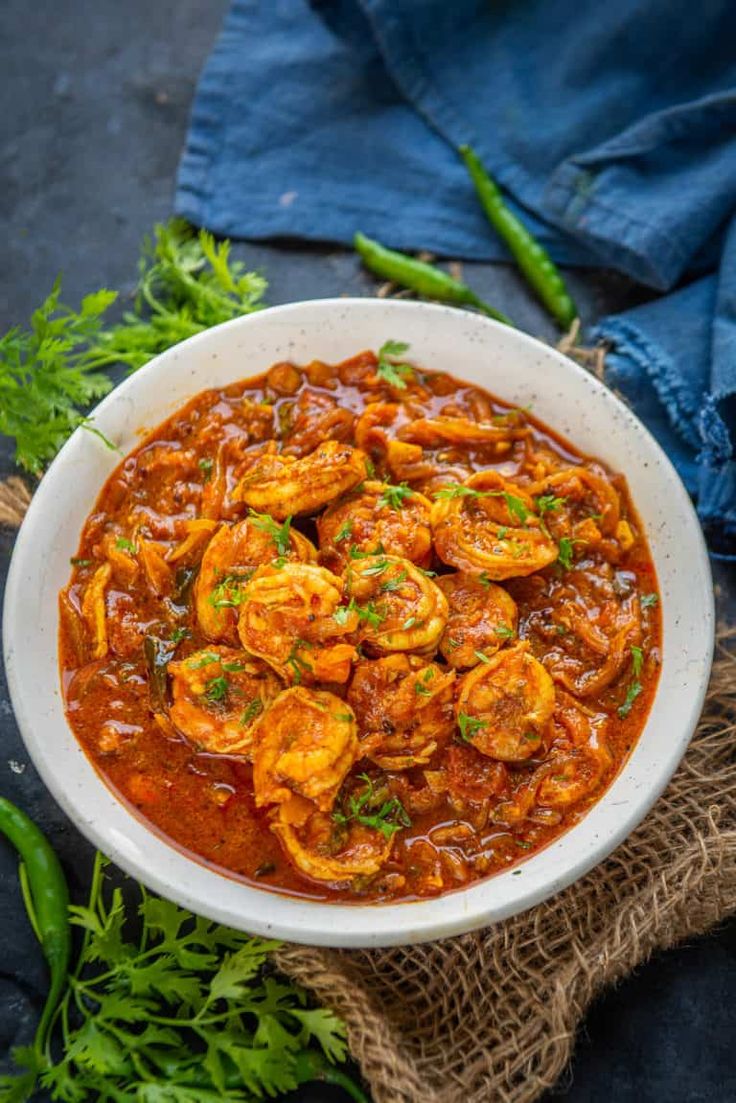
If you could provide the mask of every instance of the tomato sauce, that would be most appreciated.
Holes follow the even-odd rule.
[[[353,902],[410,900],[450,892],[518,863],[568,830],[603,795],[642,731],[655,689],[660,665],[661,625],[655,568],[624,477],[580,452],[533,417],[456,378],[364,352],[341,364],[278,364],[259,377],[201,393],[149,435],[112,473],[85,524],[68,586],[60,594],[60,668],[68,720],[82,747],[106,783],[160,835],[201,862],[265,889],[322,900]]]

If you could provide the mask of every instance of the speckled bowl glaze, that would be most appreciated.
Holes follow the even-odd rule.
[[[437,899],[396,905],[322,905],[247,886],[196,861],[153,832],[114,797],[88,761],[65,721],[57,663],[57,593],[67,580],[82,525],[105,481],[120,459],[91,434],[78,430],[59,454],[39,486],[18,537],[8,578],[3,625],[5,658],[13,704],[28,751],[48,788],[79,829],[116,863],[152,889],[198,913],[251,932],[312,944],[360,947],[413,943],[469,931],[525,910],[575,881],[608,855],[640,821],[663,790],[687,747],[700,713],[711,665],[714,617],[711,575],[701,532],[686,491],[664,453],[634,415],[598,381],[556,351],[515,330],[467,312],[420,303],[366,299],[337,299],[298,303],[264,311],[214,328],[167,351],[117,388],[94,412],[96,426],[125,452],[197,392],[254,375],[280,360],[336,362],[392,338],[409,342],[413,360],[480,385],[515,405],[533,405],[534,414],[586,451],[626,474],[649,540],[658,574],[664,625],[663,662],[658,692],[641,738],[619,776],[582,821],[548,847],[514,869]]]

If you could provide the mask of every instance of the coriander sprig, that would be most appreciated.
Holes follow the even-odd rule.
[[[104,317],[117,298],[117,292],[103,289],[84,297],[78,311],[62,304],[60,279],[56,279],[50,294],[32,315],[28,330],[16,326],[0,338],[0,433],[15,440],[15,463],[38,476],[74,430],[81,426],[98,436],[106,445],[113,447],[84,411],[112,389],[112,382],[100,369],[120,363],[134,371],[165,349],[213,325],[258,309],[267,284],[260,275],[244,271],[242,264],[230,261],[230,242],[217,243],[205,230],[198,233],[180,218],[155,226],[153,241],[144,242],[137,296],[133,307],[116,324],[107,324]]]
[[[252,937],[196,916],[138,886],[139,898],[132,906],[130,893],[106,885],[107,860],[97,853],[88,904],[70,908],[72,922],[84,932],[78,962],[53,1022],[51,1035],[42,1051],[20,1046],[12,1053],[19,1074],[0,1077],[0,1098],[22,1103],[32,1095],[37,1079],[55,1101],[78,1103],[94,1099],[135,1099],[153,1103],[196,1103],[272,1098],[317,1078],[340,1084],[357,1103],[367,1103],[367,1097],[351,1079],[333,1065],[346,1059],[346,1026],[328,1009],[310,1007],[305,992],[293,984],[263,969],[279,942]]]
[[[410,364],[401,362],[399,358],[409,349],[408,343],[394,340],[387,340],[380,348],[378,352],[378,358],[377,375],[385,382],[396,389],[405,390],[407,386],[407,379],[412,379],[414,370]]]

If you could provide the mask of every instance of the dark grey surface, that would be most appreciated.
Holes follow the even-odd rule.
[[[75,304],[83,293],[104,284],[131,293],[140,240],[154,222],[170,215],[174,175],[197,73],[217,31],[225,0],[59,0],[55,3],[5,0],[0,65],[4,110],[0,119],[0,222],[5,251],[0,287],[0,329],[24,321],[60,271],[64,273],[64,299]],[[580,1035],[573,1067],[550,1097],[581,1103],[611,1100],[620,1103],[689,1103],[736,1100],[733,1042],[736,1026],[736,925],[732,923],[715,935],[657,958],[595,1004]],[[29,1036],[46,980],[42,960],[29,931],[18,892],[13,854],[0,844],[0,1054]],[[62,857],[75,897],[85,894],[92,851],[56,807],[28,762],[10,709],[4,678],[0,680],[0,792],[21,804],[50,834]],[[244,245],[237,251],[269,276],[271,303],[331,295],[371,293],[373,286],[349,253],[333,248],[316,249],[284,244],[278,246]],[[525,330],[550,339],[554,333],[511,269],[473,265],[472,282],[485,297],[513,315]],[[613,274],[573,274],[570,278],[586,319],[636,302],[646,294]],[[299,1095],[302,1103],[328,1103],[345,1097],[322,1086]],[[0,535],[3,580],[14,536],[4,529]],[[0,476],[12,470],[9,448],[0,445]],[[720,585],[733,596],[733,580],[719,567]]]

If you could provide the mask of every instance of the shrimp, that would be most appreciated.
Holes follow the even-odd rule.
[[[426,448],[433,448],[446,445],[473,447],[501,446],[504,451],[508,449],[509,442],[529,436],[530,432],[528,428],[473,421],[467,418],[440,415],[434,418],[420,418],[409,422],[398,429],[397,439],[421,445]]]
[[[382,550],[389,554],[404,557],[422,566],[428,566],[431,558],[432,547],[429,523],[431,504],[427,498],[406,486],[393,486],[375,481],[367,481],[362,489],[329,506],[317,520],[321,560],[332,569],[343,570],[349,561],[349,549],[356,548],[364,552],[376,552]]]
[[[552,727],[553,741],[547,758],[531,775],[518,786],[511,798],[500,803],[494,812],[494,820],[511,825],[530,819],[550,823],[559,822],[560,812],[590,795],[601,783],[613,762],[605,735],[608,719],[604,713],[595,713],[563,692],[557,696]]]
[[[346,587],[351,597],[351,605],[360,618],[359,638],[375,652],[410,651],[429,653],[434,650],[444,629],[448,615],[447,599],[435,583],[408,559],[385,555],[373,555],[352,560],[345,573]]]
[[[320,681],[343,683],[348,680],[352,663],[357,656],[355,648],[346,638],[358,628],[358,613],[342,605],[344,587],[341,579],[320,566],[304,563],[287,563],[281,567],[262,566],[241,590],[242,601],[238,625],[239,638],[246,651],[265,660],[284,680],[293,683]]]
[[[259,566],[271,563],[276,557],[303,562],[316,562],[317,552],[309,540],[286,523],[282,527],[266,515],[253,514],[243,521],[221,527],[211,538],[204,553],[194,590],[194,601],[199,628],[209,640],[222,640],[234,645],[238,642],[237,627],[238,609],[242,599],[242,587]]]
[[[565,729],[567,738],[561,747],[556,741],[552,746],[549,759],[550,767],[547,776],[542,780],[538,790],[537,798],[540,805],[560,809],[577,803],[596,789],[611,765],[612,758],[605,736],[608,719],[604,713],[594,713],[566,694],[561,694],[555,714],[556,721]]]
[[[484,755],[505,762],[522,762],[533,756],[539,749],[555,704],[554,684],[546,670],[530,653],[526,642],[520,642],[513,647],[497,652],[488,662],[480,664],[462,678],[456,707],[458,722],[463,738]]]
[[[85,591],[82,601],[81,610],[82,616],[93,639],[92,659],[101,659],[105,657],[108,651],[108,641],[105,600],[105,593],[112,574],[112,565],[107,562],[97,568]]]
[[[300,457],[312,452],[319,443],[329,440],[346,441],[352,434],[356,415],[339,404],[336,397],[305,387],[294,402],[279,407],[279,418],[283,443],[282,454]]]
[[[265,456],[251,467],[234,492],[234,499],[244,502],[252,508],[270,513],[275,518],[282,521],[291,515],[312,513],[355,486],[366,477],[366,456],[362,451],[335,440],[328,440],[307,455],[301,458],[276,454]]]
[[[447,487],[436,492],[431,521],[437,555],[447,564],[471,572],[484,572],[487,578],[495,581],[531,574],[544,568],[557,558],[558,548],[534,512],[532,500],[524,490],[506,480],[497,471],[485,470],[471,476],[464,484]]]
[[[577,466],[552,473],[526,490],[533,495],[551,495],[561,500],[559,507],[549,512],[549,525],[556,531],[557,521],[564,520],[570,527],[573,522],[573,514],[580,520],[585,510],[595,515],[597,526],[604,536],[615,535],[620,517],[620,499],[616,490],[605,473],[600,469]]]
[[[449,607],[449,618],[440,643],[440,651],[450,665],[456,669],[469,668],[496,652],[506,641],[515,638],[518,621],[518,613],[514,599],[500,586],[463,571],[439,577],[436,582],[447,598]]]
[[[337,883],[350,881],[359,876],[365,877],[378,873],[390,856],[393,844],[393,834],[385,835],[381,830],[356,822],[340,825],[327,813],[312,809],[306,818],[293,816],[291,807],[282,804],[271,826],[288,855],[300,871],[315,880]]]
[[[295,793],[313,803],[319,811],[327,812],[331,810],[344,779],[358,756],[358,739],[356,718],[350,706],[331,692],[300,687],[294,687],[282,691],[259,722],[254,734],[253,781],[256,805],[260,807],[269,804],[289,802]]]
[[[555,618],[566,631],[548,657],[548,667],[553,678],[577,697],[587,697],[599,694],[615,681],[630,657],[630,648],[641,641],[641,615],[638,595],[635,590],[621,600],[611,596],[602,598],[594,593],[586,597],[571,588],[570,596],[558,601]],[[602,659],[597,667],[592,665],[595,658]]]
[[[278,693],[281,685],[267,666],[244,655],[242,651],[220,646],[215,646],[194,652],[185,659],[168,664],[173,700],[169,713],[171,721],[186,738],[200,749],[211,753],[234,754],[250,757],[253,747],[256,722]]]
[[[374,661],[363,661],[357,666],[347,697],[356,715],[360,729],[360,754],[387,770],[402,770],[427,763],[440,746],[444,746],[452,736],[454,727],[452,696],[455,672],[444,670],[433,663],[425,664],[422,660],[401,654],[394,654]]]

